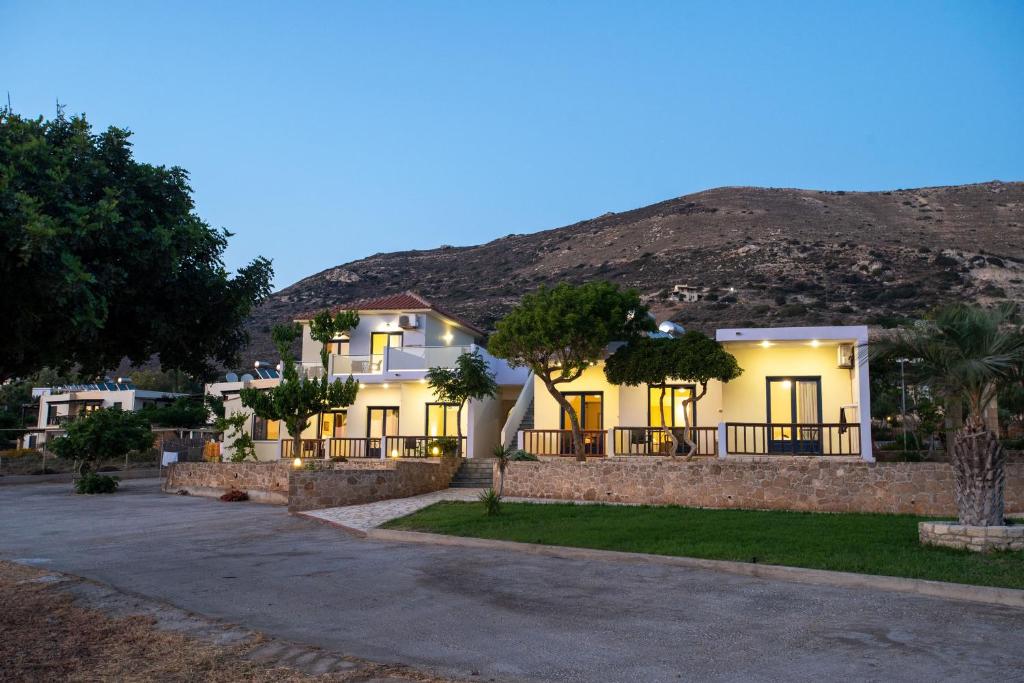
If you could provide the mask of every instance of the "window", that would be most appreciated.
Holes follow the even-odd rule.
[[[280,433],[280,420],[269,420],[254,415],[253,420],[252,435],[254,440],[261,441],[273,440],[274,441],[278,440]]]
[[[323,438],[345,438],[347,430],[347,411],[333,411],[321,414],[321,434]]]
[[[581,428],[585,431],[598,431],[603,430],[603,392],[564,392],[564,396],[571,406],[579,419]],[[567,412],[563,409],[561,418],[562,428],[566,430],[571,429],[571,423]]]
[[[689,406],[689,410],[684,413],[685,408],[684,401],[694,397],[695,385],[671,385],[665,388],[664,403],[664,410],[666,425],[662,425],[662,412],[661,408],[662,392],[661,387],[648,387],[648,427],[684,427],[688,424],[684,418],[689,417],[689,426],[696,426],[696,404],[691,402]]]
[[[48,405],[47,408],[46,425],[53,425],[57,424],[57,406],[53,405]]]
[[[329,354],[346,356],[350,355],[349,345],[350,341],[346,335],[341,337],[337,338],[327,344]]]
[[[456,436],[458,432],[457,422],[458,418],[458,408],[457,404],[426,403],[426,434],[431,437],[444,436]]]

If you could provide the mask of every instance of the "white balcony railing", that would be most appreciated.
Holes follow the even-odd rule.
[[[471,350],[471,346],[441,346],[437,347],[397,347],[387,349],[387,355],[385,367],[386,371],[415,370],[424,370],[435,367],[454,367],[456,360],[461,354]]]

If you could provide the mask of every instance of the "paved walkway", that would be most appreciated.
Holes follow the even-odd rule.
[[[282,507],[159,493],[158,480],[125,480],[116,496],[75,496],[66,484],[0,487],[0,509],[16,520],[0,530],[0,557],[94,579],[120,590],[263,633],[270,638],[370,661],[408,665],[442,676],[496,683],[634,683],[813,681],[832,680],[978,683],[1017,680],[1024,669],[1024,610],[877,591],[791,583],[680,567],[550,557],[500,550],[361,540],[287,513]]]
[[[364,504],[313,510],[301,514],[305,516],[322,520],[350,529],[363,532],[382,525],[390,520],[408,515],[441,501],[475,501],[483,489],[471,488],[454,488],[411,497],[387,500]]]

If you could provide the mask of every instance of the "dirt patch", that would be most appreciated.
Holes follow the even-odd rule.
[[[363,682],[382,680],[442,683],[442,679],[401,666],[382,665],[295,644],[267,639],[258,633],[212,621],[69,576],[12,563],[0,563],[0,680],[35,681],[195,680],[200,681],[330,681]],[[282,660],[294,661],[294,666],[285,665]]]

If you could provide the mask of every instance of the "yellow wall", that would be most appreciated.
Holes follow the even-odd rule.
[[[836,368],[836,346],[824,344],[816,349],[802,343],[780,343],[767,349],[747,344],[725,344],[726,348],[734,355],[744,372],[739,378],[727,383],[710,381],[706,394],[697,404],[697,426],[715,426],[720,422],[753,422],[762,423],[767,421],[766,378],[770,376],[821,376],[823,422],[839,422],[839,407],[856,402],[854,375],[851,370]],[[647,386],[616,386],[608,383],[603,373],[603,363],[588,369],[581,378],[569,384],[557,385],[561,391],[604,391],[604,429],[619,426],[646,426],[648,422],[648,401]],[[539,379],[535,379],[535,429],[560,429],[560,407]],[[686,384],[691,382],[680,380],[672,383]]]
[[[724,347],[734,355],[744,372],[740,377],[723,386],[723,421],[764,423],[768,420],[766,398],[766,378],[770,376],[821,376],[822,422],[835,423],[839,421],[839,407],[857,402],[852,370],[836,368],[837,354],[836,346],[824,344],[817,348],[801,343],[780,343],[769,348],[746,344],[728,344]]]

